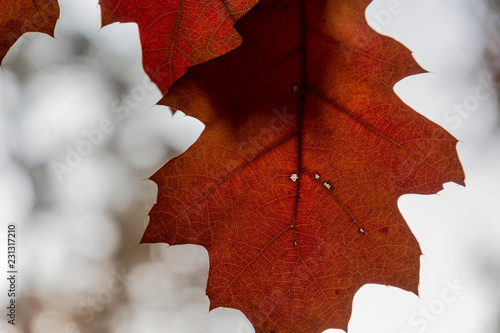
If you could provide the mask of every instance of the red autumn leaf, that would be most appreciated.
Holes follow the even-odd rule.
[[[141,241],[146,243],[199,244],[208,249],[210,264],[207,291],[212,308],[223,306],[239,309],[251,320],[257,332],[317,333],[329,328],[347,329],[354,295],[361,286],[372,283],[394,286],[418,293],[420,247],[396,206],[398,198],[405,193],[431,194],[440,191],[444,182],[463,184],[464,175],[456,151],[457,140],[444,130],[404,104],[393,91],[394,84],[406,76],[423,72],[406,48],[390,38],[377,34],[366,24],[364,12],[369,0],[339,0],[319,1],[297,0],[263,0],[235,25],[244,41],[241,47],[226,55],[190,69],[186,75],[174,84],[161,102],[203,121],[207,126],[198,141],[183,154],[171,160],[151,177],[159,189],[157,202],[150,212],[150,221]]]
[[[48,34],[53,37],[55,25],[59,16],[59,8],[57,0],[3,0],[0,4],[0,63],[10,48],[17,40],[20,36],[27,32],[39,32]]]
[[[184,74],[187,68],[207,61],[229,52],[241,44],[241,37],[233,27],[234,23],[259,1],[257,0],[168,0],[140,0],[132,1],[110,0],[99,0],[102,11],[102,26],[116,22],[137,22],[142,46],[143,64],[146,72],[163,93],[166,93],[171,84]]]

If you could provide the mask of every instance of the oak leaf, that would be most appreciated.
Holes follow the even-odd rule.
[[[26,32],[40,32],[53,36],[54,29],[59,16],[59,8],[57,0],[3,0],[0,4],[0,63],[16,40]]]
[[[171,84],[185,73],[188,67],[202,63],[231,51],[241,44],[241,37],[233,27],[234,23],[259,1],[257,0],[152,0],[125,1],[117,0],[100,0],[103,26],[115,22],[137,22],[139,29],[139,33],[142,46],[143,66],[153,82],[157,84],[162,93],[166,93]]]
[[[142,243],[197,244],[208,249],[210,264],[207,291],[212,307],[229,307],[239,309],[249,318],[257,332],[317,333],[329,328],[347,329],[355,293],[366,283],[395,286],[418,294],[420,246],[397,208],[397,198],[406,193],[434,194],[448,181],[464,185],[464,174],[456,153],[457,140],[444,130],[404,104],[393,91],[393,84],[407,76],[424,72],[406,48],[391,38],[377,34],[366,23],[364,13],[370,0],[263,0],[235,25],[244,41],[234,52],[195,67],[173,85],[161,103],[201,120],[207,126],[198,141],[183,154],[171,160],[150,178],[158,185],[158,199],[150,213],[150,220],[142,239]]]

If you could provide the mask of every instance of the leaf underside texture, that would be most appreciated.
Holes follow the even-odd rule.
[[[47,34],[53,36],[54,29],[59,15],[59,8],[57,0],[2,0],[0,3],[0,61],[1,62],[13,44],[26,32],[38,32]]]
[[[150,213],[150,220],[142,239],[142,243],[197,244],[208,249],[210,264],[207,291],[212,307],[229,307],[241,310],[250,320],[258,333],[317,333],[329,328],[347,329],[355,293],[363,285],[370,283],[394,286],[418,293],[420,247],[397,207],[397,198],[406,193],[432,194],[440,191],[444,182],[463,184],[464,175],[456,153],[457,140],[444,130],[404,104],[393,91],[394,84],[407,76],[424,72],[405,47],[392,39],[375,33],[366,23],[364,13],[369,0],[331,0],[327,1],[287,0],[262,0],[235,25],[243,40],[242,45],[228,54],[192,68],[171,87],[161,103],[201,120],[207,126],[198,141],[183,154],[171,160],[150,178],[158,185],[158,199]]]
[[[167,93],[169,86],[186,72],[186,68],[202,63],[222,55],[238,47],[241,43],[241,37],[234,28],[234,23],[259,1],[257,0],[133,0],[128,1],[118,0],[100,0],[103,26],[116,22],[135,22],[138,26],[142,49],[143,65],[146,72],[163,93]]]

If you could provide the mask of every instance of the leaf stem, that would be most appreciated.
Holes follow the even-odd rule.
[[[297,134],[297,173],[298,177],[296,191],[296,196],[292,226],[295,234],[295,241],[297,242],[296,224],[298,207],[300,198],[301,176],[303,170],[302,165],[302,132],[305,97],[306,75],[306,36],[305,7],[304,0],[298,0],[299,8],[299,20],[300,24],[299,29],[299,44],[300,60],[299,97],[298,101]]]

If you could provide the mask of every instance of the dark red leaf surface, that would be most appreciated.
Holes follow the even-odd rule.
[[[102,26],[116,22],[134,22],[138,24],[143,56],[143,66],[153,82],[157,84],[162,93],[166,93],[171,84],[184,74],[188,67],[213,59],[234,49],[241,44],[241,37],[233,27],[234,23],[259,1],[256,0],[126,0],[99,0],[102,11]]]
[[[464,184],[464,175],[456,153],[457,140],[444,130],[404,104],[393,91],[394,84],[406,76],[423,72],[406,48],[392,39],[375,33],[366,23],[364,13],[369,0],[263,0],[235,25],[243,40],[243,45],[229,54],[189,69],[187,74],[175,83],[161,102],[201,120],[207,126],[198,141],[183,154],[171,160],[150,178],[158,184],[158,199],[150,214],[150,220],[141,242],[189,243],[203,245],[209,251],[210,265],[207,291],[212,307],[239,308],[250,320],[258,333],[317,333],[329,328],[347,329],[354,295],[361,286],[372,283],[394,286],[418,293],[420,247],[397,207],[397,198],[406,193],[432,194],[440,191],[445,182]]]
[[[53,37],[55,25],[59,16],[59,8],[57,0],[2,0],[0,4],[0,63],[10,48],[17,40],[20,36],[27,32],[39,32],[48,34]]]

